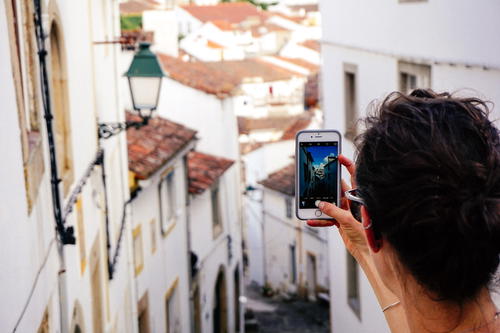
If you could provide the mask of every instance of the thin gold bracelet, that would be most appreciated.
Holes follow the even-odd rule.
[[[382,309],[382,312],[384,312],[389,309],[401,303],[400,302],[399,300],[395,302],[389,305],[388,305]]]

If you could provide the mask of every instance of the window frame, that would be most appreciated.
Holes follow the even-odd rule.
[[[175,169],[172,167],[163,172],[161,176],[161,179],[158,185],[159,214],[160,218],[160,227],[162,236],[166,237],[175,225],[177,218],[177,201],[175,196],[176,188],[176,176]]]
[[[346,262],[347,284],[347,302],[349,307],[354,313],[359,320],[361,320],[361,301],[360,296],[359,273],[359,267],[355,258],[346,250]]]
[[[218,181],[213,184],[210,190],[211,209],[212,223],[212,227],[213,239],[215,239],[222,234],[223,230],[223,226],[221,206],[221,201],[220,194],[221,196],[220,186],[220,182]],[[213,201],[215,197],[215,202]]]
[[[344,123],[345,127],[344,137],[349,140],[353,141],[359,131],[357,122],[359,117],[358,98],[358,67],[356,64],[348,63],[343,63],[343,76],[344,98],[344,115],[345,119]],[[352,82],[348,87],[348,77],[352,77]],[[352,88],[352,92],[347,89]]]

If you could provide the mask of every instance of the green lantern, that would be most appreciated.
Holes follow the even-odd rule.
[[[136,110],[143,116],[142,112],[147,112],[145,117],[151,117],[151,113],[157,108],[160,92],[162,78],[165,76],[157,57],[149,48],[151,44],[146,42],[141,42],[139,45],[139,51],[135,54],[128,71],[123,75],[128,78],[133,107]]]

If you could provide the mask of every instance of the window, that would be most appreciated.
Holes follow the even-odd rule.
[[[33,3],[29,1],[10,0],[5,2],[6,6],[7,26],[10,40],[14,41],[15,45],[10,49],[14,82],[20,127],[26,191],[27,195],[28,213],[30,213],[37,198],[39,186],[43,177],[44,169],[42,138],[40,134],[40,119],[39,115],[40,105],[38,96],[39,92],[36,46],[33,18]]]
[[[220,213],[220,200],[219,195],[220,197],[219,188],[219,184],[217,184],[212,188],[211,192],[211,196],[212,216],[213,238],[215,238],[221,234],[222,232],[222,223]]]
[[[37,331],[37,333],[48,333],[50,332],[49,327],[49,315],[48,310],[45,310],[42,320]]]
[[[292,198],[288,197],[285,198],[286,212],[286,217],[288,218],[292,218]]]
[[[80,195],[76,203],[76,217],[77,221],[76,225],[77,229],[77,240],[79,251],[80,257],[80,261],[81,275],[83,275],[85,271],[86,265],[86,258],[85,235],[85,230],[84,223],[83,208],[82,199]]]
[[[176,191],[175,186],[175,173],[171,168],[164,173],[166,174],[162,179],[159,185],[160,214],[161,224],[161,231],[164,236],[168,234],[174,224],[176,217],[176,201],[175,195]]]
[[[344,64],[344,92],[345,114],[345,137],[352,141],[358,133],[357,125],[358,114],[357,107],[357,85],[356,80],[357,66],[350,64]]]
[[[141,225],[139,225],[134,229],[133,234],[133,244],[134,258],[135,276],[139,275],[142,271],[144,266],[143,249],[143,246],[141,230]]]
[[[417,88],[430,88],[431,84],[430,80],[431,76],[431,67],[427,65],[423,65],[410,63],[406,62],[399,62],[399,88],[402,93],[408,94],[413,90]]]
[[[234,294],[234,312],[235,330],[236,332],[240,332],[240,303],[239,299],[240,295],[240,278],[239,265],[237,265],[234,271],[234,283],[235,287]]]
[[[56,159],[59,175],[62,181],[64,197],[68,194],[73,180],[73,164],[71,144],[71,135],[68,96],[66,75],[65,70],[64,55],[61,37],[58,26],[54,21],[50,30],[50,62],[51,68],[50,83],[52,110],[54,117],[54,132],[56,151]]]
[[[354,257],[350,253],[346,251],[347,269],[347,292],[348,290],[347,299],[349,307],[353,310],[357,317],[360,318],[360,309],[359,286],[359,282],[358,265]]]
[[[292,284],[296,284],[297,280],[297,275],[296,256],[296,248],[294,244],[293,244],[289,246],[290,258],[290,281]]]
[[[139,333],[150,333],[149,319],[148,300],[148,293],[146,292],[141,298],[138,304],[138,329]]]
[[[178,282],[178,278],[174,283],[167,292],[165,305],[166,307],[166,333],[181,333],[180,314],[180,305],[178,287],[177,289]]]

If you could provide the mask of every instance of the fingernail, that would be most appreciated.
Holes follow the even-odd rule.
[[[318,208],[323,209],[324,205],[325,207],[325,202],[321,201],[320,201],[318,205]]]
[[[318,207],[319,207],[319,206],[321,202],[320,200],[316,200],[315,202],[315,206]]]

